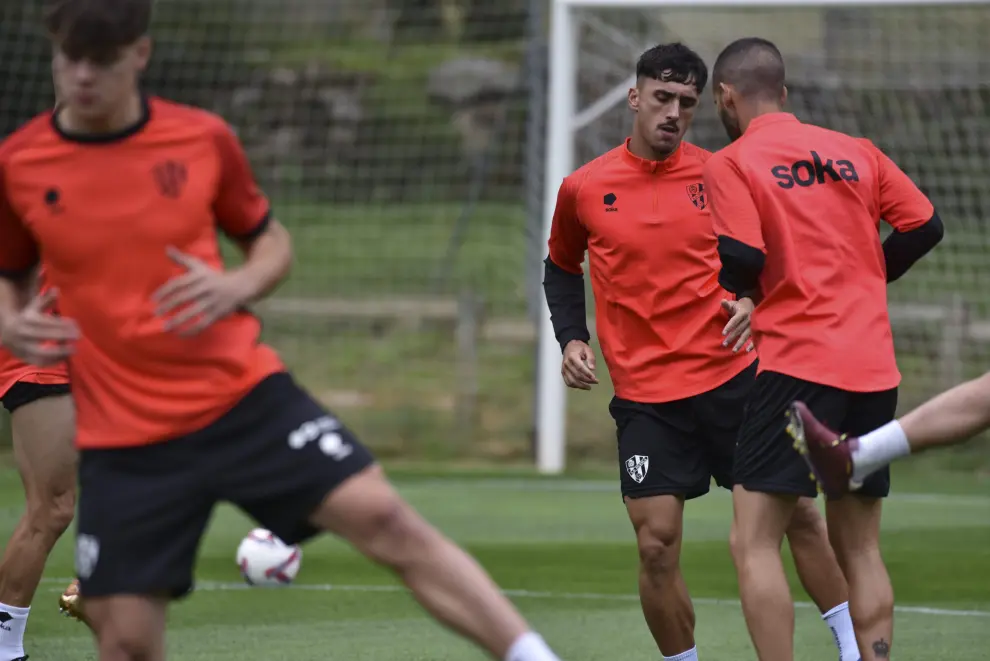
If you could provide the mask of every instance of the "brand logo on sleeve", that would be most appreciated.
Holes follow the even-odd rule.
[[[708,203],[707,195],[704,188],[704,184],[700,182],[686,186],[687,193],[693,205],[700,210],[703,210],[707,207]]]
[[[52,187],[52,188],[47,189],[44,195],[44,203],[51,213],[60,213],[62,210],[60,191],[56,188]]]
[[[800,160],[790,165],[778,165],[771,168],[771,173],[777,180],[777,185],[783,189],[791,189],[797,186],[805,188],[818,184],[824,184],[829,180],[835,182],[841,181],[852,182],[859,182],[859,176],[854,165],[851,161],[844,159],[839,160],[825,159],[816,151],[810,151],[811,160]]]

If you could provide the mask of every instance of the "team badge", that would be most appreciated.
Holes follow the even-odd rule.
[[[78,577],[84,580],[90,578],[96,568],[99,559],[100,547],[98,539],[92,535],[84,534],[78,534],[77,539],[75,553],[75,558],[76,572]]]
[[[642,483],[646,476],[649,468],[649,457],[642,455],[633,455],[625,461],[625,467],[627,472],[634,481],[638,483]]]
[[[186,167],[183,163],[172,160],[168,160],[157,164],[153,167],[153,175],[160,193],[167,198],[174,199],[178,199],[181,195],[187,181],[188,175]]]
[[[686,191],[693,205],[697,207],[700,210],[704,210],[707,206],[707,195],[704,189],[704,183],[697,183],[686,186]]]

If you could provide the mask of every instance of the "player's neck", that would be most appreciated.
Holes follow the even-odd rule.
[[[784,112],[780,104],[774,101],[754,100],[746,108],[740,108],[739,119],[740,117],[740,126],[744,134],[751,122],[757,118],[764,115]]]
[[[115,134],[126,130],[138,124],[144,116],[144,101],[140,92],[136,90],[131,96],[106,116],[95,119],[88,119],[80,117],[72,111],[71,106],[66,106],[58,109],[58,116],[57,120],[60,128],[67,133],[86,135]]]
[[[661,152],[654,149],[634,131],[630,136],[630,140],[628,146],[630,153],[639,158],[650,161],[664,161],[675,153],[680,145],[680,141],[671,151]]]

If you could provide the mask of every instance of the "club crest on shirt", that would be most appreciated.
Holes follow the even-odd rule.
[[[686,186],[687,193],[693,205],[700,210],[704,210],[707,206],[707,197],[703,183],[697,183]]]
[[[638,483],[642,483],[648,473],[649,465],[649,457],[642,455],[633,455],[625,461],[625,465],[627,472],[634,481]]]
[[[175,199],[180,197],[188,178],[187,169],[183,163],[173,160],[167,160],[157,163],[153,168],[153,175],[160,193],[165,197]]]

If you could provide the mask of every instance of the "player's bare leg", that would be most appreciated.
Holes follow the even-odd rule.
[[[832,632],[839,654],[840,661],[858,661],[860,656],[851,618],[848,607],[848,586],[829,541],[826,523],[811,498],[800,498],[786,533],[799,578],[805,590],[819,609],[824,620]]]
[[[393,570],[405,583],[422,606],[438,621],[482,647],[496,658],[511,661],[558,661],[539,636],[533,633],[523,618],[477,562],[428,523],[400,497],[386,479],[380,467],[374,466],[348,479],[331,493],[311,517],[313,525],[343,537],[369,558]]]
[[[794,606],[784,569],[780,550],[784,536],[791,522],[799,498],[748,491],[738,484],[733,491],[734,517],[730,541],[738,578],[741,600],[746,621],[759,661],[793,661]]]
[[[990,372],[978,378],[961,384],[940,394],[902,417],[861,437],[844,439],[820,423],[802,403],[795,402],[791,413],[801,419],[798,443],[826,492],[833,496],[841,495],[873,473],[899,458],[934,448],[961,443],[990,427]]]
[[[0,661],[23,657],[23,632],[29,609],[41,579],[47,558],[58,539],[72,522],[75,506],[76,452],[73,446],[74,410],[70,395],[45,397],[18,407],[11,416],[15,460],[23,483],[26,501],[25,510],[5,548],[0,567],[0,608],[13,617],[6,625],[9,629],[0,632]]]
[[[825,506],[830,540],[847,580],[850,592],[849,607],[863,661],[886,661],[889,657],[892,643],[894,598],[892,585],[880,552],[879,541],[882,501],[850,494],[838,500],[828,500]]]
[[[684,500],[671,494],[653,497],[625,499],[628,513],[636,534],[640,560],[639,575],[639,594],[646,622],[661,653],[666,657],[677,656],[694,648],[695,613],[679,565],[682,537]]]
[[[89,623],[96,636],[99,661],[165,661],[165,634],[168,603],[167,599],[148,596],[119,595],[107,597],[87,598],[86,603],[86,612]]]

